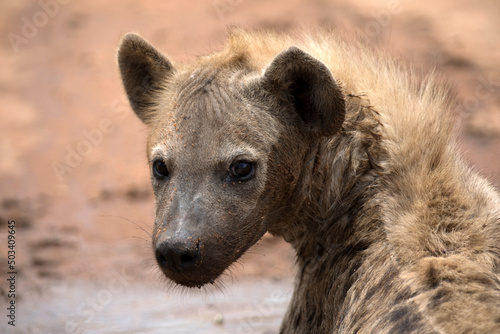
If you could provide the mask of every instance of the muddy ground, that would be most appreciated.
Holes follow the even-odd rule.
[[[154,214],[154,206],[145,156],[145,129],[128,107],[115,62],[116,47],[121,36],[128,31],[137,31],[176,61],[187,61],[221,47],[229,25],[281,31],[318,27],[345,30],[363,40],[361,47],[381,48],[422,73],[432,68],[449,81],[457,98],[459,136],[466,159],[493,182],[500,186],[500,5],[497,0],[421,1],[400,0],[372,1],[307,1],[221,0],[161,1],[157,0],[116,2],[55,0],[35,1],[0,1],[0,233],[1,311],[0,333],[276,333],[289,297],[293,280],[293,253],[283,241],[266,235],[224,278],[223,287],[199,291],[170,290],[155,267],[149,240]],[[8,326],[9,291],[7,257],[8,220],[16,220],[15,258],[16,327]]]

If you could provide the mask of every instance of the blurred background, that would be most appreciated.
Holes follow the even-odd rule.
[[[252,29],[262,29],[282,32],[319,27],[343,31],[362,40],[360,47],[382,49],[422,74],[433,68],[449,82],[458,102],[458,136],[465,159],[498,186],[500,181],[500,4],[497,0],[459,1],[361,0],[266,1],[262,0],[164,1],[154,0],[117,2],[57,0],[9,0],[0,2],[0,268],[2,279],[0,294],[1,313],[0,333],[276,333],[292,290],[293,280],[293,253],[283,241],[267,235],[224,277],[224,288],[195,291],[169,290],[155,266],[150,240],[154,216],[154,202],[145,155],[145,128],[131,111],[122,88],[116,62],[116,49],[122,35],[132,30],[139,33],[176,62],[186,62],[223,46],[228,26],[236,25]],[[6,309],[10,300],[7,278],[7,220],[16,220],[16,327],[9,326]]]

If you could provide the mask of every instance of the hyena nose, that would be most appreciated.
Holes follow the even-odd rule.
[[[161,268],[168,270],[172,270],[181,271],[195,266],[201,261],[200,246],[200,241],[198,240],[194,242],[191,240],[169,239],[171,240],[166,240],[157,245],[155,253],[157,262]]]

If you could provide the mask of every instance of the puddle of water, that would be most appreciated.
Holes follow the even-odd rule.
[[[47,289],[40,297],[26,298],[20,302],[16,327],[8,329],[7,333],[107,333],[165,333],[182,334],[187,333],[216,334],[238,334],[255,333],[266,334],[277,333],[291,296],[294,282],[290,279],[285,281],[255,280],[229,284],[225,292],[194,293],[187,295],[177,292],[167,293],[159,286],[131,283],[126,285],[112,284],[105,285],[89,282],[69,283],[65,282]]]

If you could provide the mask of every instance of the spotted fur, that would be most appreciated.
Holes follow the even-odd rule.
[[[187,172],[170,186],[161,186],[153,180],[157,202],[157,214],[154,245],[170,240],[161,233],[173,225],[194,221],[207,238],[199,241],[216,254],[190,274],[168,276],[182,285],[204,284],[216,278],[266,231],[282,237],[294,247],[297,255],[297,274],[295,290],[280,333],[500,333],[500,198],[492,185],[464,164],[455,143],[453,105],[448,93],[432,74],[420,81],[387,57],[345,42],[333,33],[320,33],[299,37],[233,30],[223,51],[197,59],[192,65],[174,65],[137,35],[127,35],[122,42],[119,57],[124,84],[135,112],[149,126],[148,156],[153,159],[161,142],[164,160],[172,159]],[[240,150],[259,162],[255,182],[241,186],[229,185],[230,194],[195,166],[202,156],[208,169],[237,155]]]

